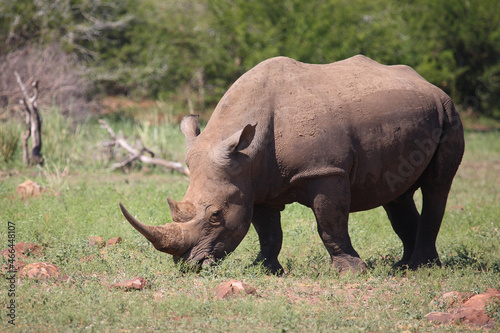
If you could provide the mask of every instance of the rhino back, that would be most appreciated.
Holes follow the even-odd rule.
[[[409,158],[408,154],[418,148],[418,143],[431,139],[434,146],[428,148],[430,152],[404,181],[411,183],[417,179],[428,164],[437,145],[433,131],[442,127],[443,115],[442,102],[447,96],[439,89],[426,81],[410,68],[405,66],[385,66],[363,56],[356,56],[333,64],[319,65],[304,64],[291,59],[282,57],[270,59],[258,65],[244,75],[231,87],[218,104],[203,134],[213,143],[219,141],[249,123],[258,122],[259,146],[267,151],[261,171],[279,178],[275,183],[269,197],[277,197],[290,186],[305,179],[338,174],[349,177],[352,185],[352,195],[358,199],[353,202],[354,210],[370,209],[364,205],[366,197],[373,207],[382,203],[372,201],[375,194],[385,201],[397,197],[403,189],[389,191],[383,174],[390,170],[396,172],[403,158]]]

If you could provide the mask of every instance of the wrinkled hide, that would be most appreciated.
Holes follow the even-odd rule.
[[[253,223],[258,234],[261,248],[258,260],[273,273],[283,272],[278,260],[282,239],[280,212],[288,203],[297,202],[312,208],[317,221],[319,234],[331,256],[332,264],[341,271],[364,270],[366,266],[351,245],[347,226],[349,213],[383,206],[395,231],[403,242],[403,256],[396,266],[415,268],[420,265],[439,262],[435,244],[452,181],[462,158],[464,145],[462,124],[451,100],[444,92],[426,81],[407,66],[385,66],[363,56],[356,56],[333,64],[311,65],[280,57],[264,61],[238,79],[219,102],[204,131],[200,131],[196,116],[186,116],[180,125],[187,142],[186,162],[191,172],[190,185],[182,201],[177,203],[169,199],[173,222],[163,226],[151,227],[141,224],[122,208],[128,220],[160,250],[194,263],[210,262],[223,257],[235,249]],[[417,211],[413,199],[414,192],[420,188],[423,195],[422,211]]]

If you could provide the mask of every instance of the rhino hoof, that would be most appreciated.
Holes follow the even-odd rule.
[[[349,257],[338,258],[334,258],[332,262],[332,266],[338,270],[341,276],[348,274],[361,274],[366,273],[367,269],[368,269],[366,263],[358,257],[349,256]]]
[[[272,262],[263,258],[259,255],[252,264],[254,266],[262,266],[266,271],[269,275],[275,275],[279,276],[283,275],[285,271],[284,270],[281,264],[276,260],[277,261]]]

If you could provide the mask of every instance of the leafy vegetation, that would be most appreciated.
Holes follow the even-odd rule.
[[[114,1],[90,0],[52,1],[17,0],[0,2],[0,40],[5,43],[0,56],[29,44],[48,45],[58,42],[64,51],[77,55],[88,68],[87,74],[98,86],[96,91],[165,100],[200,113],[218,101],[224,91],[243,73],[264,59],[280,55],[292,57],[300,61],[316,63],[332,62],[360,53],[387,64],[403,63],[413,67],[428,80],[442,88],[465,110],[474,111],[492,117],[500,117],[500,3],[495,0],[420,0],[412,1],[388,0],[367,1],[363,0],[318,0],[314,1],[294,0],[281,1],[207,0],[148,0],[144,1],[128,0]]]
[[[42,254],[25,258],[28,263],[44,261],[58,265],[70,278],[68,282],[21,280],[16,281],[17,326],[11,327],[2,313],[1,329],[23,332],[48,331],[197,331],[324,331],[338,329],[345,331],[475,331],[464,324],[436,326],[424,318],[428,312],[449,310],[432,301],[449,291],[480,293],[492,287],[500,289],[500,233],[498,195],[499,132],[466,131],[466,155],[454,183],[438,242],[443,268],[425,268],[417,271],[393,272],[390,266],[401,257],[402,247],[382,209],[356,213],[349,218],[353,244],[369,267],[367,274],[358,276],[340,276],[330,268],[328,255],[317,233],[313,215],[309,209],[297,204],[289,205],[283,213],[284,240],[280,259],[288,274],[282,277],[267,276],[261,267],[251,265],[258,251],[258,236],[252,228],[242,243],[227,260],[198,274],[180,272],[168,255],[158,252],[123,219],[116,203],[122,201],[140,219],[149,224],[160,224],[171,221],[166,202],[167,195],[180,201],[188,185],[186,177],[153,169],[148,170],[135,168],[126,173],[104,171],[109,165],[106,155],[99,157],[99,144],[107,134],[92,117],[71,130],[71,122],[55,110],[45,116],[46,160],[44,167],[28,169],[19,163],[20,151],[16,151],[9,163],[0,158],[0,239],[7,240],[7,220],[16,224],[16,242],[32,242],[42,246]],[[177,127],[167,123],[152,123],[111,115],[105,118],[117,131],[121,129],[131,141],[136,137],[153,146],[158,136],[163,150],[153,149],[164,157],[182,159],[184,147],[183,138]],[[257,289],[258,295],[217,301],[212,291],[219,283],[231,279],[241,280]],[[151,282],[151,289],[129,292],[108,288],[113,283],[141,275]],[[29,177],[47,189],[41,196],[24,199],[16,193],[16,186]],[[97,235],[107,239],[117,236],[124,238],[121,244],[103,248],[88,246],[88,237]],[[0,301],[5,305],[8,300],[6,279],[0,279]],[[490,302],[486,312],[498,321],[498,302]]]

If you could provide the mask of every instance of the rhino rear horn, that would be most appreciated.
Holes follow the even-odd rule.
[[[189,201],[183,202],[177,202],[169,198],[167,198],[168,203],[170,208],[172,219],[175,222],[186,222],[192,220],[195,216],[195,208],[193,204]]]

